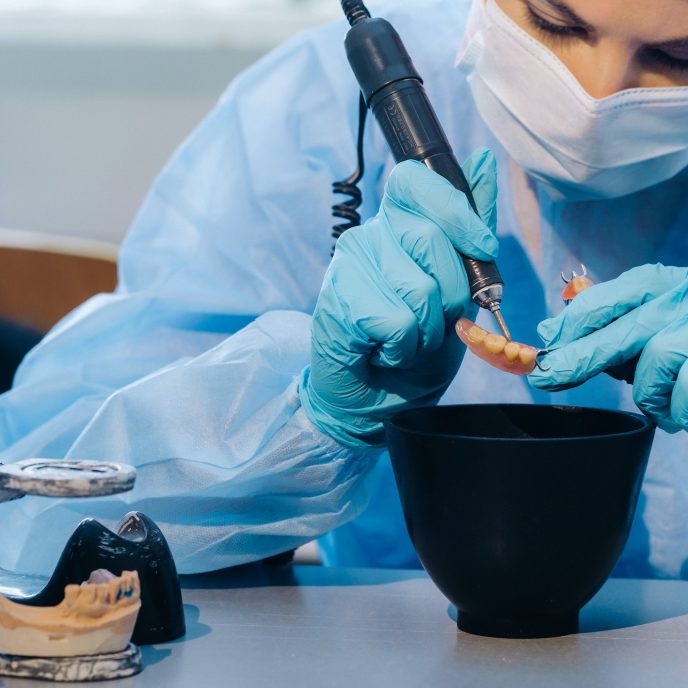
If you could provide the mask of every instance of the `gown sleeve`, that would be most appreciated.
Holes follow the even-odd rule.
[[[346,25],[339,23],[300,36],[271,53],[235,80],[214,109],[176,152],[151,189],[121,249],[117,291],[96,296],[65,317],[26,358],[16,376],[13,389],[0,397],[0,447],[3,462],[32,457],[94,459],[129,463],[137,467],[137,484],[130,493],[95,499],[68,500],[27,497],[0,505],[0,567],[25,573],[49,574],[68,536],[83,517],[92,516],[112,527],[128,511],[137,508],[156,520],[168,539],[181,574],[204,571],[251,561],[293,548],[351,519],[365,508],[376,452],[344,447],[315,430],[298,405],[297,380],[308,360],[310,317],[331,251],[331,182],[349,175],[354,166],[358,92],[341,47]],[[366,215],[377,207],[383,164],[373,154],[367,161]]]

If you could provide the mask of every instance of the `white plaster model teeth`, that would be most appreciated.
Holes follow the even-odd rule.
[[[124,650],[130,641],[140,606],[140,587],[137,571],[125,571],[118,577],[102,568],[91,574],[88,580],[80,585],[66,585],[64,599],[55,607],[37,607],[18,604],[0,594],[0,654],[36,657],[63,657],[118,652]]]

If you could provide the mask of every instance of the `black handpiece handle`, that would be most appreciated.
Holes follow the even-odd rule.
[[[366,18],[355,23],[346,36],[345,45],[348,58],[367,104],[374,114],[391,149],[396,162],[412,159],[420,161],[452,183],[453,186],[464,193],[474,211],[479,214],[470,188],[423,87],[422,80],[398,34],[389,22],[381,18]],[[472,298],[482,305],[479,295],[494,287],[497,302],[501,297],[502,280],[495,263],[476,260],[460,254],[467,274]]]

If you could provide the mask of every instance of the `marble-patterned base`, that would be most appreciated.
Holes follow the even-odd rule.
[[[6,495],[0,494],[0,501],[4,501],[28,494],[62,498],[73,497],[91,497],[109,495],[128,491],[134,487],[136,471],[133,466],[104,461],[91,461],[35,458],[7,464],[0,464],[0,487]]]
[[[0,675],[59,682],[75,682],[104,680],[129,677],[142,671],[141,653],[136,645],[130,643],[123,651],[116,653],[68,657],[28,657],[0,654]]]

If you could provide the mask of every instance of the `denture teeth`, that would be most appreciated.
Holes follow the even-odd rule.
[[[531,347],[525,346],[520,349],[519,354],[519,358],[522,364],[527,365],[534,364],[536,357],[537,353],[535,349]]]
[[[504,336],[491,333],[485,337],[484,342],[485,349],[490,353],[495,355],[503,352],[507,343],[506,339]]]
[[[479,343],[483,341],[487,336],[487,332],[481,328],[474,325],[467,331],[466,335],[469,340],[473,343]]]
[[[512,362],[516,360],[519,356],[520,351],[522,347],[518,343],[514,342],[508,342],[504,348],[504,354],[508,361]]]

